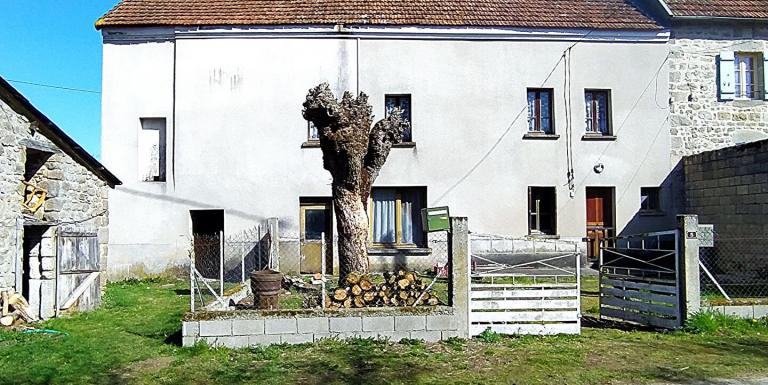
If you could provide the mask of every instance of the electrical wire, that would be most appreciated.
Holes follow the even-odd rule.
[[[47,84],[18,80],[10,79],[6,79],[8,82],[35,86],[63,90],[75,92],[89,93],[98,94],[102,93],[99,91],[85,89],[68,87]]]

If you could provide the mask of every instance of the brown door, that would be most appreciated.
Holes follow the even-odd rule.
[[[587,194],[586,203],[586,228],[588,245],[587,250],[588,258],[595,259],[599,256],[601,243],[605,238],[613,236],[613,187],[588,187],[586,190]]]

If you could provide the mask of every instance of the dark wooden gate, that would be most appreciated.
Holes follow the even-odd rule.
[[[60,309],[66,309],[77,303],[77,309],[82,311],[93,309],[99,305],[101,296],[101,289],[99,273],[100,258],[98,237],[96,233],[82,232],[59,232],[57,246],[58,274],[57,288],[58,298],[58,305]]]

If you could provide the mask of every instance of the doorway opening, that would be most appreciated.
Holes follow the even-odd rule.
[[[586,217],[587,249],[587,257],[593,261],[599,257],[600,253],[600,246],[604,239],[614,237],[615,235],[615,187],[586,187]]]
[[[332,218],[332,207],[331,198],[300,198],[300,272],[303,274],[312,274],[321,272],[322,268],[322,258],[325,258],[325,274],[332,274],[333,270],[333,241]]]
[[[224,227],[224,210],[190,210],[190,214],[192,223],[193,245],[195,260],[195,267],[204,278],[218,279],[220,274],[222,251],[223,253]]]

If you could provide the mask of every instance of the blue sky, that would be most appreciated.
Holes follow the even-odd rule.
[[[0,0],[0,75],[7,80],[19,80],[74,88],[101,91],[101,35],[93,26],[96,19],[116,4],[118,0],[64,0]],[[93,155],[100,159],[100,94],[67,91],[10,82],[31,102]]]

